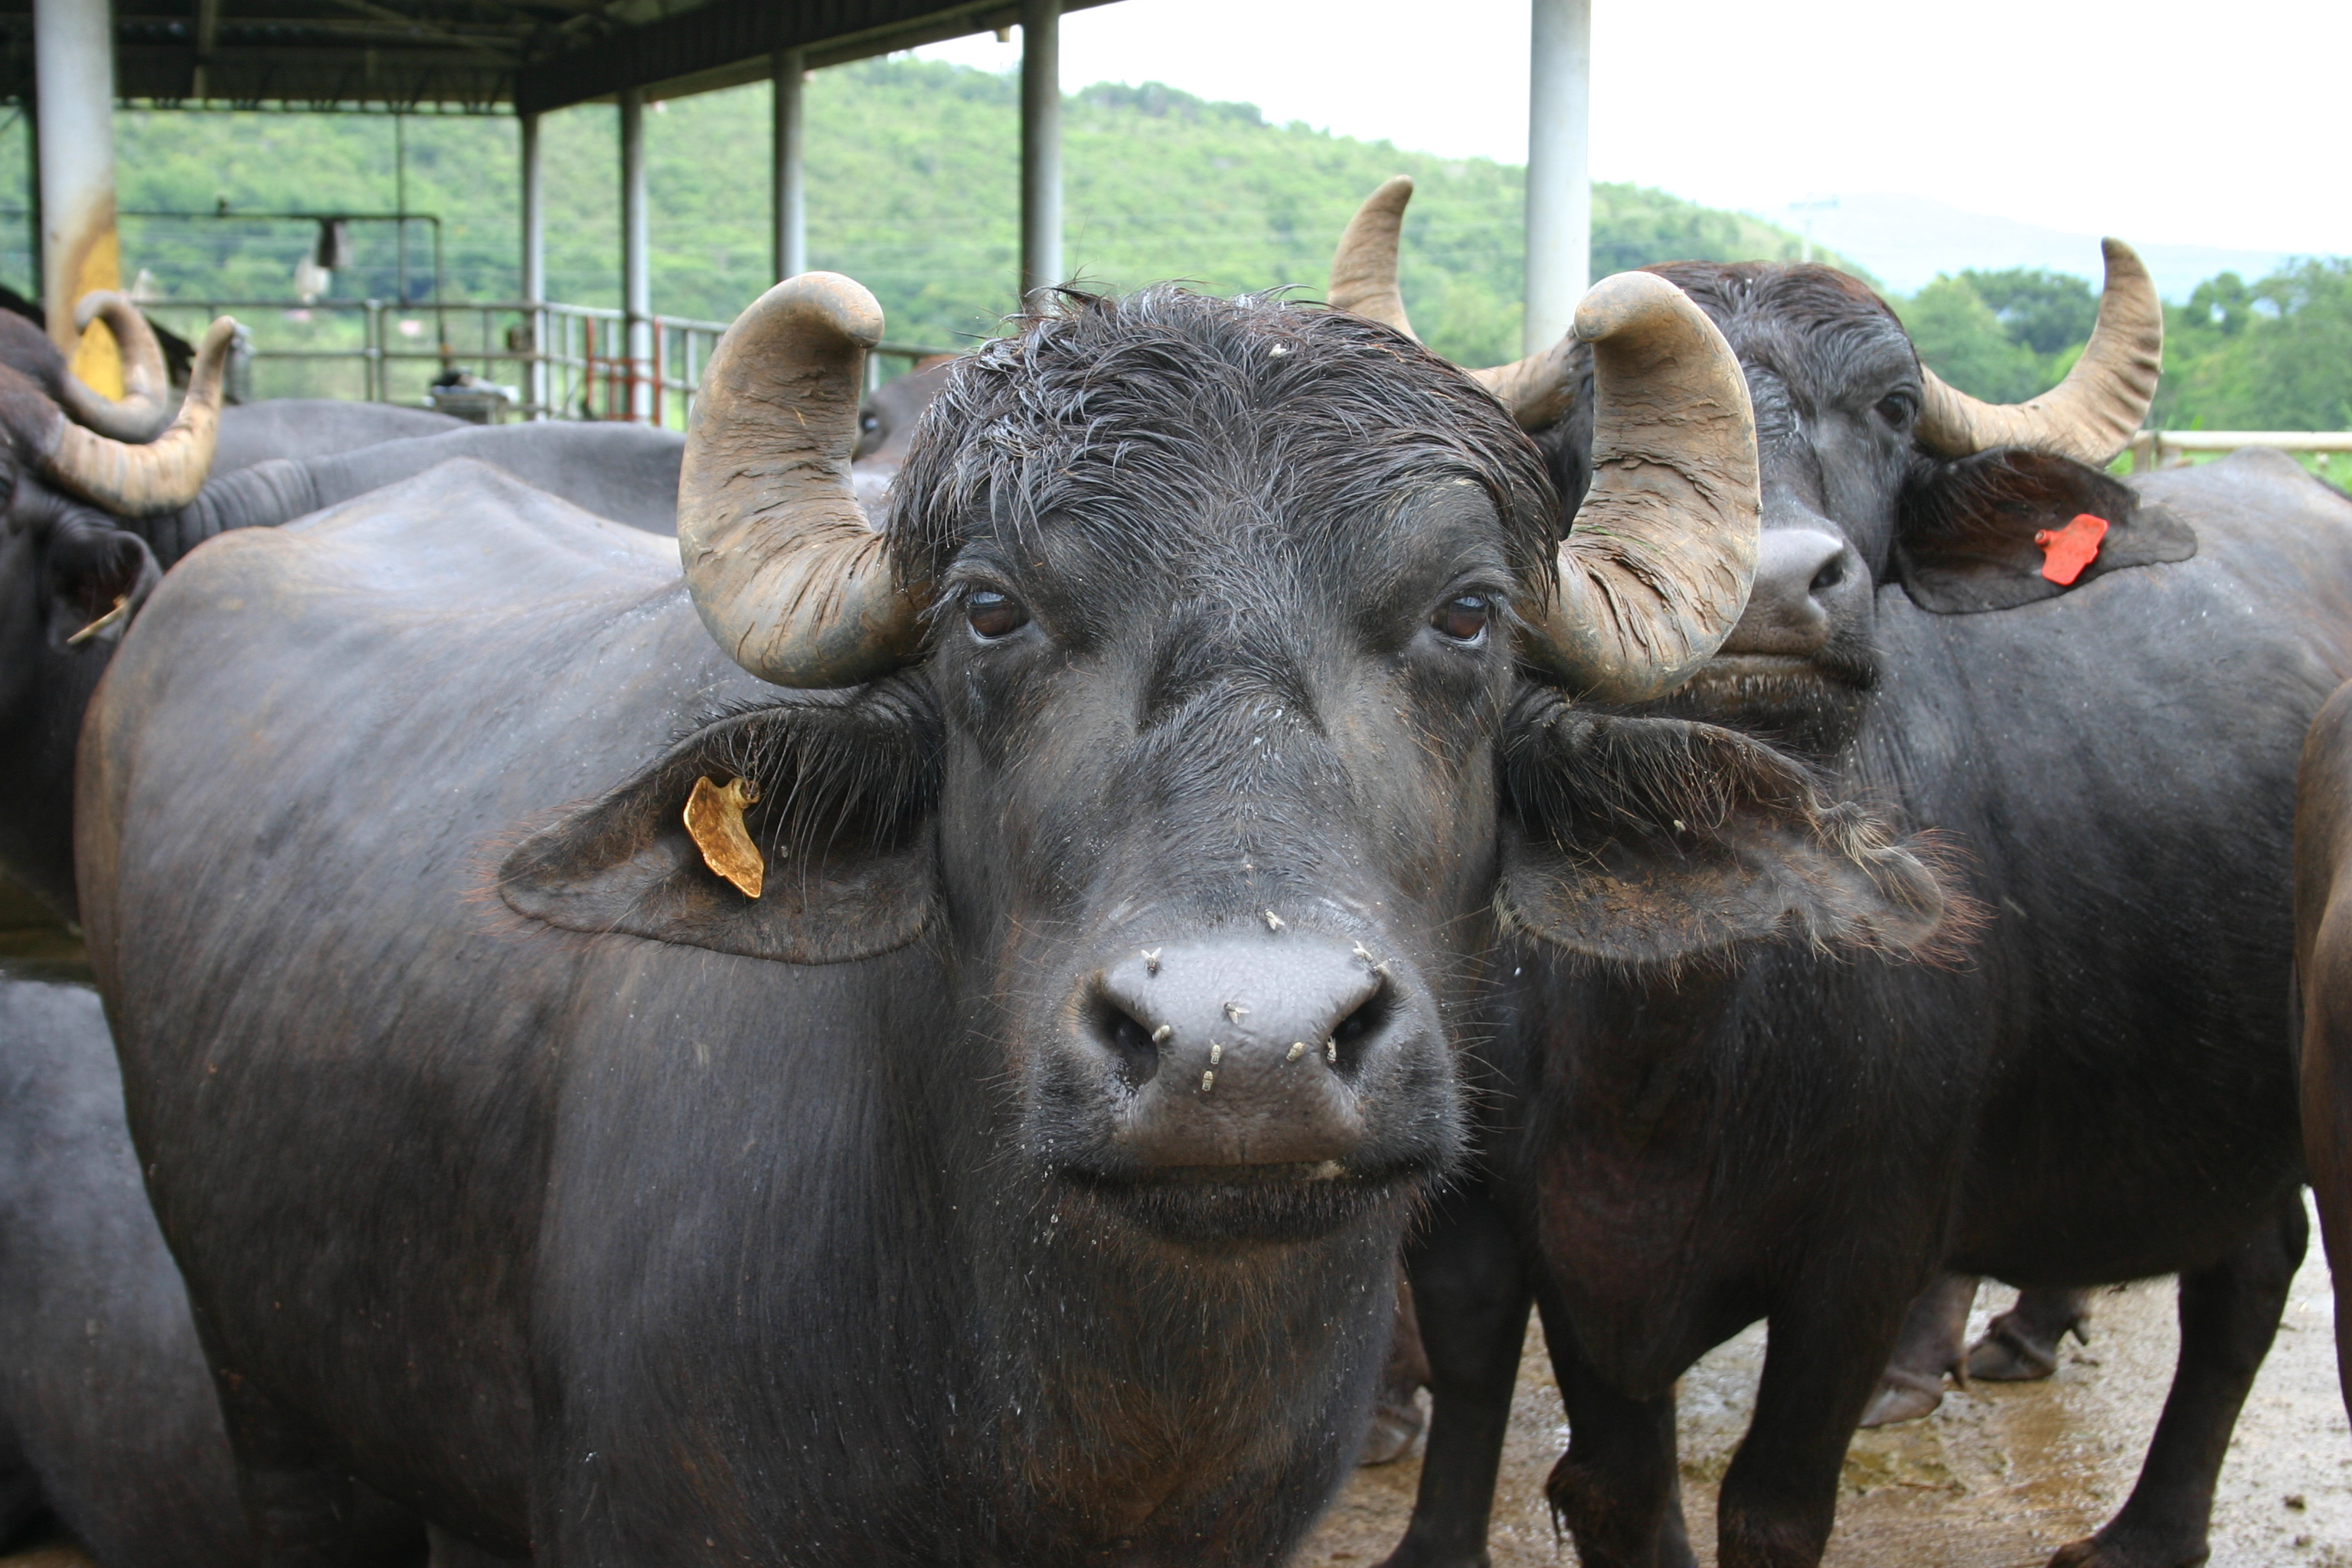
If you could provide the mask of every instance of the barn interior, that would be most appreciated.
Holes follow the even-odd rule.
[[[699,371],[725,322],[665,318],[654,312],[645,121],[649,105],[765,80],[774,84],[769,185],[772,275],[790,278],[808,267],[803,92],[813,71],[982,31],[1022,39],[1018,276],[1005,279],[1007,306],[1064,276],[1059,17],[1108,0],[129,0],[112,8],[69,0],[0,0],[0,93],[31,125],[34,283],[49,332],[95,386],[120,384],[105,328],[76,331],[73,300],[126,282],[116,226],[112,110],[512,116],[520,131],[514,188],[521,297],[454,310],[439,297],[437,222],[413,211],[242,214],[319,224],[318,265],[330,267],[353,223],[395,224],[405,259],[417,226],[415,270],[435,308],[431,341],[403,341],[378,301],[355,301],[367,398],[390,400],[403,362],[443,370],[436,401],[469,413],[481,398],[521,418],[595,416],[675,426],[689,416]],[[1526,339],[1530,353],[1562,335],[1587,282],[1591,211],[1587,158],[1590,0],[1541,0],[1534,6]],[[587,103],[615,105],[619,130],[614,169],[621,207],[621,304],[605,310],[548,298],[541,116]],[[906,368],[941,346],[889,342],[868,373]]]

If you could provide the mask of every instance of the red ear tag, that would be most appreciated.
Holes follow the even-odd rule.
[[[2034,542],[2044,549],[2045,559],[2041,574],[2050,582],[2071,587],[2096,557],[2109,525],[2108,521],[2092,514],[2079,514],[2062,529],[2037,531]]]

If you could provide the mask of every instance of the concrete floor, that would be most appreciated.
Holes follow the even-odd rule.
[[[2169,1381],[2177,1342],[2169,1279],[2097,1295],[2088,1348],[2070,1344],[2052,1381],[1950,1391],[1937,1413],[1919,1422],[1859,1434],[1850,1450],[1828,1568],[2038,1568],[2059,1545],[2094,1531],[2127,1496]],[[2352,1438],[2336,1384],[2330,1280],[2315,1227],[2312,1249],[2297,1279],[2281,1332],[2241,1419],[2221,1483],[2212,1537],[2211,1568],[2352,1568]],[[1540,1485],[1565,1444],[1564,1415],[1538,1330],[1531,1325],[1490,1542],[1495,1568],[1546,1568],[1575,1562],[1574,1551],[1554,1540]],[[1746,1423],[1764,1345],[1760,1325],[1715,1351],[1684,1378],[1681,1395],[1683,1475],[1691,1531],[1702,1564],[1714,1563],[1714,1491]],[[1417,1458],[1360,1472],[1295,1568],[1370,1568],[1394,1545],[1409,1515],[1419,1467]],[[2014,1291],[1991,1287],[1981,1292],[1970,1334],[2014,1300]]]

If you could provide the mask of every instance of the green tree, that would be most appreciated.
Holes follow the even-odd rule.
[[[1990,308],[2011,340],[2044,357],[2057,354],[2085,342],[2095,322],[2098,300],[2089,281],[2080,277],[2038,268],[1961,271],[1958,275]]]
[[[2168,310],[2167,376],[2158,395],[2157,419],[2164,426],[2188,428],[2343,429],[2352,426],[2352,258],[2303,259],[2249,286],[2232,273],[2221,275],[2197,289],[2187,307]]]
[[[1333,244],[1359,200],[1390,174],[1412,174],[1420,189],[1407,226],[1402,287],[1420,328],[1440,353],[1488,363],[1519,352],[1524,170],[1483,159],[1446,159],[1267,121],[1251,105],[1212,102],[1168,87],[1103,85],[1076,93],[1065,109],[1066,261],[1080,279],[1108,289],[1179,277],[1220,292],[1289,287],[1318,296]],[[811,262],[860,278],[881,298],[894,339],[945,344],[995,329],[1011,299],[1017,248],[1018,88],[1011,78],[899,57],[816,72],[807,90]],[[394,124],[385,116],[125,112],[117,118],[123,208],[209,216],[224,199],[231,211],[388,212],[394,205]],[[769,89],[756,86],[659,104],[646,118],[656,310],[725,321],[769,283]],[[404,121],[408,208],[442,217],[447,287],[453,299],[511,299],[519,289],[515,124],[509,117],[413,116]],[[550,295],[587,304],[618,304],[617,115],[611,106],[582,106],[543,118]],[[284,298],[316,232],[310,225],[197,216],[124,219],[124,258],[177,299]],[[1758,221],[1632,185],[1595,186],[1594,268],[1601,273],[1666,259],[1793,259],[1797,237]],[[389,226],[354,226],[355,261],[332,285],[336,298],[394,297],[399,262]],[[22,211],[23,130],[0,125],[0,200]],[[430,293],[427,230],[414,226],[408,270],[411,297]],[[20,287],[26,274],[20,234],[0,262]],[[256,327],[282,341],[300,324],[272,320]]]
[[[1949,384],[1978,398],[1994,402],[2020,402],[2037,395],[2056,378],[2045,380],[2042,362],[2031,347],[2016,339],[1966,276],[1940,276],[1910,298],[1894,302],[1924,364]]]

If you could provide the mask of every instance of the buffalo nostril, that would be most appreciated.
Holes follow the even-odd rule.
[[[1823,565],[1812,579],[1809,586],[1809,594],[1814,595],[1833,589],[1844,581],[1846,575],[1845,554],[1842,552]]]
[[[1394,1010],[1389,986],[1384,983],[1334,1026],[1326,1042],[1327,1063],[1344,1074],[1352,1075],[1360,1065],[1367,1044],[1376,1037]]]
[[[1112,1002],[1098,998],[1093,1030],[1131,1085],[1140,1085],[1154,1077],[1160,1066],[1160,1047],[1172,1032],[1166,1025],[1154,1031]]]

